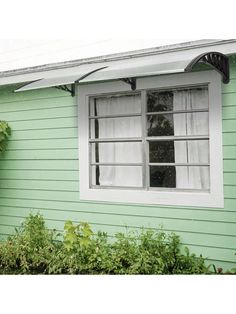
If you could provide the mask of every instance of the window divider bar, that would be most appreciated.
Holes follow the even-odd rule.
[[[90,165],[93,166],[143,166],[143,164],[141,163],[108,163],[110,162],[104,163],[97,163],[91,162]]]
[[[173,114],[190,113],[194,113],[209,112],[209,109],[207,108],[203,108],[201,109],[197,109],[187,110],[183,110],[167,111],[163,111],[151,112],[147,112],[146,114],[147,116],[154,115],[158,115]]]
[[[192,140],[209,140],[209,135],[201,135],[191,136],[185,135],[187,136],[157,136],[147,137],[146,140],[150,142],[153,141],[164,141],[171,140],[178,141],[183,140],[187,141]]]
[[[104,139],[100,138],[102,139],[89,139],[89,142],[92,143],[104,143],[109,142],[107,143],[112,142],[142,142],[142,138],[108,138]]]
[[[114,118],[130,117],[138,117],[142,115],[141,113],[129,113],[125,114],[121,114],[107,115],[89,116],[89,119],[99,119]]]
[[[210,164],[208,163],[149,163],[149,166],[210,166]]]
[[[144,190],[144,187],[142,187],[136,186],[138,187],[132,186],[115,186],[109,185],[111,186],[105,185],[92,185],[91,188],[96,189],[110,189],[125,190]]]

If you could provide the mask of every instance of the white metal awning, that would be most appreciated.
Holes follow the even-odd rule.
[[[31,80],[31,82],[17,89],[16,92],[50,87],[63,86],[70,84],[79,83],[99,82],[103,81],[142,77],[166,74],[186,72],[191,71],[195,60],[209,64],[212,64],[206,59],[199,59],[199,56],[212,52],[214,48],[212,47],[205,47],[203,48],[199,48],[165,52],[151,55],[137,56],[133,56],[117,59],[113,61],[107,61],[104,59],[99,62],[88,64],[82,64],[75,67],[63,68],[52,71],[38,73],[36,78]],[[218,50],[220,54],[232,52],[222,48]],[[215,56],[215,64],[218,64]],[[228,57],[221,55],[226,58]]]
[[[77,83],[94,82],[120,79],[130,77],[140,77],[173,73],[179,73],[184,72],[191,59],[181,60],[169,62],[161,62],[160,56],[149,56],[151,57],[140,58],[140,60],[134,59],[122,60],[94,65],[93,70],[86,71],[78,69],[78,73],[71,75],[65,74],[64,76],[48,78],[44,78],[34,81],[23,86],[16,90],[16,92],[23,91],[46,88],[48,87],[59,86]]]
[[[16,90],[16,92],[23,91],[46,88],[49,87],[65,85],[72,84],[76,82],[92,82],[108,80],[120,79],[128,77],[141,77],[145,76],[165,74],[170,73],[177,73],[184,72],[186,67],[191,60],[177,61],[172,62],[160,63],[155,60],[151,57],[146,57],[145,60],[125,60],[121,60],[113,62],[103,63],[94,65],[92,70],[84,69],[82,65],[80,70],[78,67],[78,71],[76,74],[70,75],[66,73],[62,76],[58,77],[44,78],[34,81],[23,86]]]
[[[51,77],[43,79],[39,79],[25,85],[14,91],[16,92],[30,90],[40,89],[45,88],[59,86],[71,84],[73,84],[78,81],[78,82],[87,76],[101,69],[104,69],[104,66],[99,65],[101,66],[96,65],[91,67],[85,66],[81,66],[74,74],[72,73],[76,71],[73,68],[69,76],[67,73],[68,71],[64,73],[64,75],[63,76],[55,77]]]
[[[179,73],[184,72],[191,59],[169,62],[165,62],[161,63],[157,62],[153,62],[153,58],[149,58],[146,60],[126,60],[117,64],[113,64],[102,70],[92,74],[80,81],[83,82],[92,82],[110,80],[120,79],[130,77],[128,78],[138,77],[142,77],[156,75],[175,73]]]

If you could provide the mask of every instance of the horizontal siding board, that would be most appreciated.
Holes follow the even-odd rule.
[[[0,231],[1,229],[0,238],[2,240],[7,238],[5,237],[7,237],[15,233],[16,229],[19,226],[10,225],[10,226],[8,225],[0,224]]]
[[[35,160],[40,159],[38,160],[45,159],[50,159],[54,160],[61,159],[69,159],[67,160],[74,159],[78,159],[78,149],[51,149],[45,150],[47,149],[41,150],[32,149],[30,150],[9,150],[4,153],[4,157],[0,155],[0,160],[22,160],[33,159]]]
[[[235,172],[236,170],[236,159],[232,159],[234,160],[224,160],[223,164],[224,170],[225,171],[231,172]]]
[[[222,96],[222,106],[224,107],[228,106],[232,106],[236,105],[235,95],[236,91],[233,91],[235,92],[224,94]]]
[[[45,149],[71,149],[69,148],[76,149],[78,146],[78,139],[73,137],[73,138],[53,139],[43,139],[27,140],[23,140],[15,141],[13,140],[9,141],[8,145],[8,149],[11,150],[15,150],[19,149],[22,150],[22,149],[26,150],[31,149],[29,150],[36,149],[40,149],[38,150]]]
[[[10,122],[13,132],[20,130],[25,130],[46,129],[56,128],[63,127],[63,128],[70,127],[78,127],[78,119],[75,117],[60,117],[62,118],[57,118],[32,120],[28,120],[23,122],[21,121],[16,121]]]
[[[54,139],[61,138],[59,139],[66,138],[73,138],[73,137],[77,138],[77,134],[78,134],[77,128],[70,127],[68,128],[59,128],[51,129],[31,130],[20,130],[16,132],[12,131],[12,135],[9,141],[23,140],[40,139]]]
[[[54,190],[69,191],[73,191],[78,192],[79,190],[79,182],[77,181],[59,181],[31,180],[0,180],[0,189],[29,189],[29,190],[33,189],[38,190],[49,190],[53,191]],[[4,193],[4,190],[1,192]]]
[[[224,146],[223,149],[223,153],[224,159],[235,159],[236,155],[236,146],[232,146],[234,145],[230,146]]]
[[[10,195],[9,197],[3,194],[0,200],[1,205],[29,207],[30,208],[40,208],[38,209],[46,208],[58,210],[84,211],[94,213],[98,212],[110,214],[125,215],[141,215],[144,219],[145,216],[156,217],[166,217],[183,219],[193,219],[215,221],[235,221],[236,203],[236,199],[225,199],[225,210],[220,209],[202,208],[203,209],[198,208],[164,207],[159,207],[152,205],[148,205],[142,206],[134,204],[119,204],[83,202],[73,202],[73,200],[63,200],[63,201],[51,199],[41,200],[32,198],[29,194],[23,199],[15,197],[14,198]]]
[[[223,119],[235,119],[236,117],[236,106],[229,106],[227,107],[223,107],[222,111]]]
[[[52,118],[69,117],[76,117],[77,115],[77,106],[73,105],[73,106],[62,107],[56,108],[48,108],[36,110],[29,110],[25,111],[21,114],[18,113],[20,112],[7,112],[1,113],[1,118],[2,120],[6,120],[10,123],[13,121],[22,121],[22,123],[25,121],[29,120],[48,119]]]
[[[195,254],[199,256],[201,255],[207,258],[209,258],[212,256],[216,257],[214,258],[220,261],[227,261],[232,263],[236,263],[235,250],[233,249],[229,249],[215,248],[200,246],[195,246],[187,244],[190,251],[195,253]]]
[[[233,120],[223,120],[223,132],[236,132],[236,119],[231,119]]]
[[[221,261],[209,259],[208,258],[206,262],[209,266],[210,264],[210,270],[214,272],[215,271],[213,267],[214,264],[215,268],[215,269],[220,268],[221,268],[225,271],[224,272],[230,271],[233,268],[235,268],[235,262],[230,262],[222,261],[221,259]]]
[[[49,171],[45,170],[37,170],[39,169],[33,170],[14,170],[10,169],[12,170],[0,170],[0,180],[6,179],[25,180],[70,180],[75,181],[79,179],[79,175],[78,170],[69,171],[65,170],[53,170]]]
[[[24,199],[31,198],[37,200],[51,200],[64,201],[62,200],[77,202],[79,201],[79,192],[77,193],[72,192],[74,191],[67,191],[55,190],[49,191],[51,190],[45,190],[15,189],[1,189],[0,192],[0,199],[1,197],[14,198]]]
[[[68,97],[68,92],[54,88],[49,88],[34,90],[22,92],[14,92],[14,90],[23,85],[21,84],[19,85],[15,84],[17,85],[13,85],[6,87],[1,87],[0,92],[1,95],[0,100],[0,104],[5,103],[19,102],[36,100],[41,99],[41,100],[46,99],[58,97]]]
[[[236,199],[236,185],[225,185],[224,188],[224,193],[225,197],[229,197],[229,198],[231,197]]]
[[[227,199],[225,197],[224,203],[224,207],[226,210],[235,211],[236,211],[236,199],[231,198]]]
[[[3,196],[0,200],[0,206],[20,207],[24,207],[40,209],[50,209],[55,210],[55,216],[57,211],[72,211],[76,213],[81,212],[87,212],[91,214],[99,213],[100,214],[132,216],[139,216],[143,219],[146,217],[156,217],[168,219],[169,218],[197,220],[223,222],[236,222],[236,210],[234,211],[218,209],[213,210],[209,209],[178,208],[164,207],[144,206],[120,204],[100,203],[78,202],[74,202],[71,200],[67,201],[51,200],[41,200],[30,198],[24,198],[22,199]]]
[[[200,234],[190,233],[186,233],[178,231],[177,234],[180,236],[181,242],[190,245],[194,245],[211,247],[224,248],[235,250],[236,246],[235,241],[235,237],[218,235]]]
[[[222,92],[225,93],[229,93],[236,92],[236,80],[235,78],[231,78],[229,84],[222,84]]]
[[[23,169],[28,170],[76,170],[78,167],[78,160],[47,160],[43,159],[41,160],[4,160],[4,162],[0,163],[0,170],[14,169],[21,170]]]
[[[75,105],[75,98],[71,97],[68,92],[68,96],[64,97],[59,97],[39,99],[31,100],[31,99],[27,101],[25,99],[24,101],[12,102],[1,103],[0,106],[0,112],[1,114],[5,112],[17,112],[22,113],[25,111],[32,110],[36,110],[36,113],[37,112],[42,109],[53,108],[57,108],[62,107],[71,106]]]
[[[227,146],[230,145],[236,145],[236,132],[232,133],[234,132],[230,133],[227,133],[223,134],[223,145]]]
[[[227,185],[234,185],[235,187],[236,183],[236,172],[232,172],[234,173],[224,173],[224,184]]]

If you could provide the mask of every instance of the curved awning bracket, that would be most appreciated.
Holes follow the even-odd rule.
[[[104,66],[99,68],[98,68],[89,72],[85,74],[75,81],[75,83],[78,83],[85,78],[92,74],[96,72],[104,69],[108,67],[109,66]]]
[[[130,85],[132,90],[136,90],[136,78],[121,78],[120,80]]]
[[[185,69],[186,73],[192,71],[194,66],[199,63],[203,63],[207,64],[211,66],[222,75],[222,79],[223,83],[227,84],[230,80],[229,69],[229,58],[225,55],[221,53],[217,52],[208,52],[199,55],[190,62]]]
[[[75,84],[71,84],[71,88],[70,88],[66,85],[53,86],[56,88],[70,93],[73,98],[75,95]]]

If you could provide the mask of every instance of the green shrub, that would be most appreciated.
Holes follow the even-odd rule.
[[[186,249],[185,254],[181,253],[180,249],[181,247],[179,238],[175,233],[167,234],[162,231],[156,232],[148,230],[144,231],[140,234],[119,234],[116,236],[116,240],[112,246],[112,266],[111,273],[118,274],[199,274],[208,272],[202,257],[197,257],[193,254],[190,255],[188,250]]]
[[[30,215],[25,221],[20,229],[16,231],[15,235],[9,237],[9,239],[0,245],[0,267],[1,273],[13,273],[26,274],[45,273],[52,256],[50,255],[57,249],[59,245],[56,241],[56,234],[46,229],[44,220],[41,215]]]
[[[190,254],[187,248],[183,251],[181,248],[179,237],[175,234],[168,234],[162,231],[157,232],[148,230],[144,230],[140,233],[119,233],[111,240],[106,233],[99,232],[95,235],[89,225],[83,222],[77,225],[69,221],[65,223],[64,232],[63,236],[59,239],[55,231],[50,231],[45,227],[44,218],[40,215],[30,215],[23,224],[20,230],[14,235],[0,245],[0,265],[1,273],[8,274],[81,274],[198,274],[209,273],[208,269],[205,265],[203,258]]]
[[[0,152],[6,151],[5,150],[7,145],[7,141],[9,137],[11,134],[11,130],[7,122],[3,121],[0,121]]]
[[[95,235],[88,224],[83,222],[75,226],[69,220],[65,224],[64,230],[65,230],[61,249],[55,254],[54,258],[51,262],[48,269],[48,273],[53,274],[103,274],[107,273],[107,266],[106,261],[110,260],[111,257],[109,253],[111,246],[108,242],[108,238],[106,233],[99,232]]]

